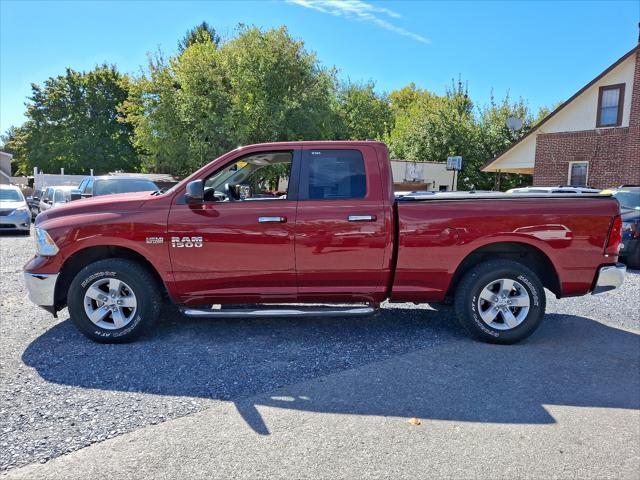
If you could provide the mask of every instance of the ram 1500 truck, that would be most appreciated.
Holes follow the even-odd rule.
[[[75,201],[40,214],[35,221],[37,255],[24,266],[30,299],[54,314],[67,305],[72,320],[82,333],[98,342],[119,342],[133,339],[152,325],[166,296],[188,317],[235,317],[327,315],[360,315],[372,313],[381,302],[453,302],[459,322],[476,338],[495,343],[513,343],[530,335],[539,326],[545,311],[545,287],[560,298],[612,290],[622,284],[626,268],[617,262],[621,233],[619,205],[615,199],[600,195],[527,195],[452,193],[394,196],[391,169],[386,146],[378,142],[289,142],[245,146],[223,155],[167,191],[129,193]]]

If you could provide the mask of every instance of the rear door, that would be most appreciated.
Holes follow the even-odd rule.
[[[299,299],[333,302],[368,300],[382,288],[383,266],[388,242],[380,170],[375,149],[370,146],[355,146],[341,149],[307,146],[302,152],[299,194],[295,236],[296,264]]]

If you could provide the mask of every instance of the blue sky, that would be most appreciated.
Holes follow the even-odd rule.
[[[41,83],[47,78],[64,72],[65,66],[85,71],[102,62],[115,63],[123,72],[136,73],[146,64],[146,54],[159,48],[169,55],[175,51],[177,42],[187,29],[205,19],[224,36],[231,36],[239,22],[267,28],[286,24],[293,36],[304,40],[308,49],[315,51],[323,65],[338,67],[342,78],[354,81],[375,80],[378,91],[390,91],[412,82],[440,94],[459,75],[468,82],[472,98],[480,103],[488,102],[492,89],[498,98],[508,92],[514,97],[522,97],[535,109],[567,98],[636,44],[640,15],[640,1],[574,2],[448,2],[336,0],[244,1],[228,2],[190,1],[38,2],[0,0],[0,131],[23,122],[24,104],[32,82]]]

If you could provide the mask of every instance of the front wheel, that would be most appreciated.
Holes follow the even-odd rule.
[[[72,321],[83,334],[92,340],[103,343],[120,343],[130,341],[142,334],[158,315],[161,303],[161,297],[156,280],[147,269],[135,262],[125,259],[114,258],[96,261],[84,268],[76,275],[69,288],[67,301]]]
[[[537,329],[544,316],[546,301],[543,285],[535,273],[522,264],[510,260],[498,259],[484,262],[471,269],[462,279],[455,294],[455,309],[459,322],[473,337],[489,343],[512,344],[527,338]]]

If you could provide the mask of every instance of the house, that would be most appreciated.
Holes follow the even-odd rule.
[[[604,188],[627,184],[640,184],[640,43],[619,59],[552,112],[506,151],[486,164],[482,170],[486,172],[501,172],[533,174],[533,186],[570,185]]]
[[[435,191],[442,191],[457,190],[457,174],[454,181],[454,172],[446,170],[446,163],[442,162],[419,162],[404,160],[394,160],[391,161],[394,190],[399,191],[416,191],[420,190]]]
[[[11,174],[11,169],[12,155],[8,153],[0,151],[0,184],[6,184],[10,183]]]

